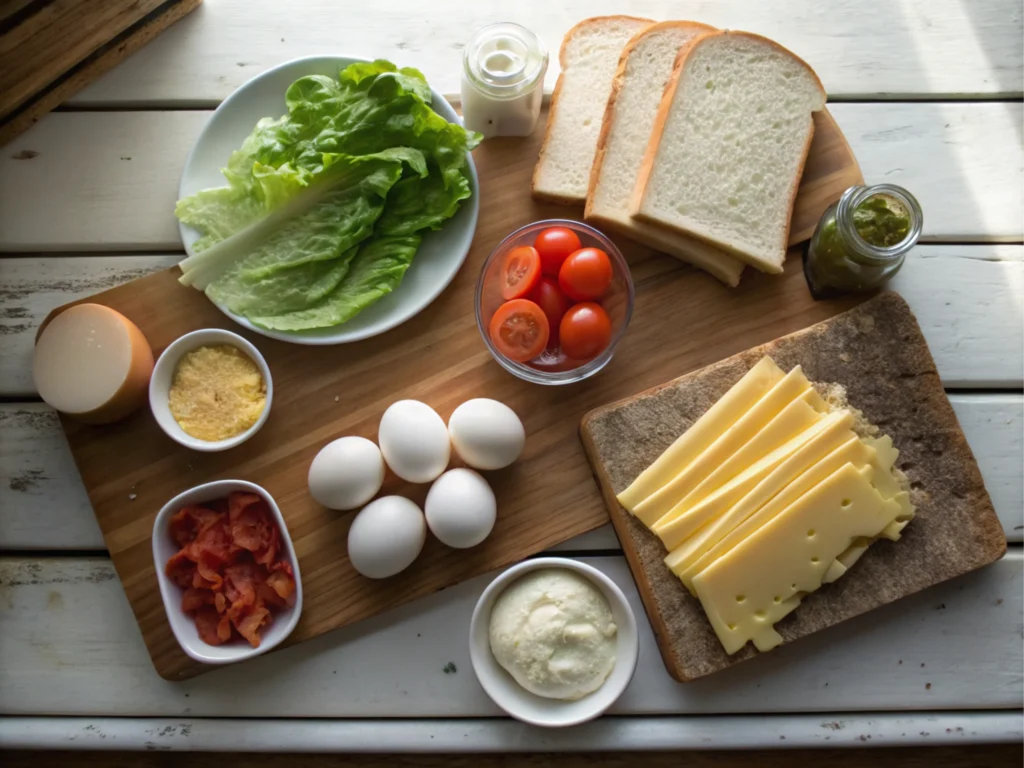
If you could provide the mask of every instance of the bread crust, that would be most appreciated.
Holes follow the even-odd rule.
[[[633,21],[655,25],[654,19],[624,15],[609,15],[588,18],[580,21],[567,31],[560,46],[558,58],[561,70],[550,100],[544,138],[541,145],[531,182],[531,195],[535,200],[570,205],[585,202],[585,198],[556,195],[537,190],[538,176],[544,161],[553,126],[557,115],[558,101],[563,83],[567,45],[581,29],[609,22]]]
[[[722,249],[762,272],[777,274],[783,271],[783,265],[770,265],[749,255],[719,240],[688,230],[670,222],[666,222],[642,213],[641,208],[679,82],[681,73],[689,56],[708,40],[727,35],[746,37],[768,45],[796,60],[812,75],[821,93],[823,110],[827,95],[821,82],[814,70],[801,58],[785,47],[765,37],[752,33],[724,30],[701,36],[680,51],[660,105],[640,170],[630,206],[630,215],[636,219],[670,231],[694,237]],[[813,113],[808,116],[810,128],[789,195],[785,242],[787,246],[796,197],[814,132]]]

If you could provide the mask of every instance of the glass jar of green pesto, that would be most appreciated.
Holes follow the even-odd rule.
[[[881,184],[869,186],[853,186],[845,191],[839,201],[828,208],[820,220],[804,255],[804,272],[812,294],[817,299],[876,289],[888,282],[901,268],[906,254],[916,243],[922,231],[923,216],[919,203],[907,190],[895,185]]]

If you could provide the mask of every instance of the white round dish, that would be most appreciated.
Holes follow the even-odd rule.
[[[599,717],[619,698],[633,677],[638,657],[639,645],[636,619],[626,597],[614,582],[597,569],[573,559],[548,557],[527,560],[504,571],[484,590],[475,607],[470,623],[470,655],[474,670],[481,685],[493,701],[512,717],[529,724],[546,727],[564,727],[576,725]],[[571,570],[590,580],[602,593],[608,602],[617,627],[616,662],[611,673],[599,690],[576,701],[565,701],[540,697],[522,688],[495,659],[490,647],[489,629],[491,612],[497,599],[515,580],[532,571],[557,568]]]
[[[299,621],[303,603],[302,580],[291,537],[279,508],[272,496],[260,486],[243,480],[219,480],[199,485],[174,497],[161,508],[154,523],[152,538],[152,548],[160,592],[173,634],[187,655],[194,660],[207,664],[222,665],[244,660],[270,651],[288,637]],[[260,645],[255,648],[239,637],[219,646],[209,645],[200,639],[193,619],[181,607],[183,590],[165,575],[165,564],[179,549],[169,532],[170,518],[184,506],[202,503],[226,496],[233,491],[256,493],[266,501],[279,531],[282,554],[292,567],[296,587],[294,604],[274,614],[273,621],[262,634]]]
[[[331,328],[291,333],[261,329],[244,318],[219,307],[232,320],[253,332],[283,341],[307,345],[329,345],[356,341],[384,333],[411,318],[430,304],[448,286],[467,256],[474,236],[479,210],[479,186],[475,165],[470,155],[467,160],[473,194],[440,230],[426,233],[416,256],[397,289],[344,324]],[[285,92],[292,82],[306,75],[336,76],[340,68],[366,59],[335,56],[313,56],[289,61],[258,75],[230,95],[215,111],[187,157],[178,190],[179,199],[207,188],[224,186],[226,182],[220,171],[233,151],[239,147],[260,119],[267,116],[278,117],[286,113]],[[451,106],[438,91],[432,91],[434,111],[450,122],[462,122]],[[191,246],[201,236],[196,230],[179,223],[182,240],[188,255],[194,255]]]
[[[268,418],[272,406],[273,384],[270,369],[263,356],[255,346],[238,334],[226,330],[213,328],[194,331],[179,337],[162,352],[154,366],[149,385],[149,400],[151,411],[158,424],[167,435],[183,446],[200,452],[218,452],[238,446],[259,431]],[[169,403],[169,392],[177,365],[183,355],[201,346],[227,344],[240,349],[257,365],[266,384],[266,404],[257,421],[248,429],[232,437],[218,441],[206,441],[187,434],[179,425],[170,412]]]

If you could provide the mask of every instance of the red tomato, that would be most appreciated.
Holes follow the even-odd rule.
[[[515,299],[502,304],[492,317],[489,328],[491,341],[501,354],[507,358],[516,362],[527,362],[541,353],[545,348],[549,339],[550,329],[547,317],[539,305],[526,299]]]
[[[601,306],[591,301],[575,305],[568,310],[560,322],[559,336],[562,349],[569,357],[579,360],[587,360],[595,357],[606,349],[611,339],[611,323],[607,314]]]
[[[530,246],[521,246],[512,249],[506,256],[503,263],[501,273],[501,294],[503,299],[508,300],[523,297],[535,287],[541,275],[541,262],[540,257],[536,249]]]
[[[581,248],[581,243],[577,234],[571,229],[564,227],[552,227],[543,230],[538,234],[534,246],[539,253],[541,260],[543,274],[553,277],[557,277],[563,262],[573,253]]]
[[[572,304],[561,291],[556,281],[552,277],[543,276],[539,281],[528,297],[540,307],[548,319],[551,332],[550,341],[554,342],[557,338],[560,320]]]
[[[610,286],[612,278],[612,267],[609,257],[603,250],[588,247],[576,251],[567,258],[559,270],[558,279],[562,291],[573,301],[584,301],[597,299],[603,296]]]

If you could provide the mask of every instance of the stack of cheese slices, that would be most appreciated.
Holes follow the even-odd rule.
[[[798,57],[770,40],[749,33],[721,31],[699,23],[678,21],[660,23],[622,15],[587,19],[568,31],[560,51],[561,74],[553,96],[547,131],[533,179],[533,194],[538,198],[566,203],[586,203],[585,218],[689,262],[735,287],[745,264],[769,273],[782,272],[794,200],[813,134],[813,113],[825,107],[825,92],[815,73]]]
[[[891,441],[846,403],[842,387],[812,385],[798,366],[787,373],[767,356],[758,363],[618,496],[620,503],[657,535],[670,553],[664,561],[700,601],[725,650],[731,655],[752,641],[759,650],[769,650],[783,640],[772,626],[798,606],[803,596],[842,576],[879,536],[895,540],[914,514],[903,474],[893,467],[898,454]]]

